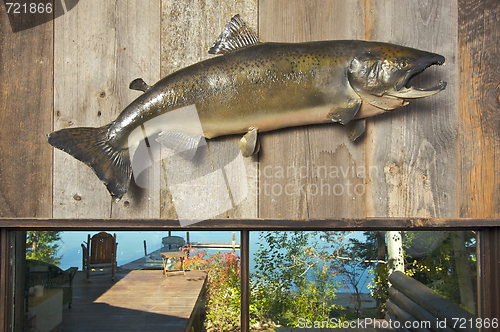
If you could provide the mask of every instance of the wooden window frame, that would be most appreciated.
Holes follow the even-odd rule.
[[[500,218],[355,218],[290,220],[278,219],[212,219],[181,227],[178,220],[166,219],[50,219],[37,218],[1,219],[0,242],[0,276],[1,280],[0,297],[5,300],[1,302],[0,319],[3,323],[3,330],[7,331],[12,323],[12,312],[7,295],[13,284],[9,277],[11,266],[9,266],[9,232],[33,230],[84,231],[230,231],[241,231],[241,319],[243,332],[249,332],[249,231],[385,231],[389,230],[434,231],[445,230],[449,231],[466,230],[477,231],[479,235],[477,248],[478,270],[478,302],[479,318],[500,318],[500,285],[497,281],[500,270]],[[480,331],[493,331],[488,328]]]

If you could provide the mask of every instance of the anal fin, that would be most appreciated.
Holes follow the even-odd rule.
[[[354,141],[364,133],[366,128],[366,121],[363,117],[363,119],[359,119],[350,121],[346,126],[346,132],[348,137],[350,141]]]
[[[191,160],[196,153],[197,149],[201,142],[202,138],[201,136],[194,136],[181,132],[161,132],[156,139],[157,142],[169,149],[180,156],[186,160]]]

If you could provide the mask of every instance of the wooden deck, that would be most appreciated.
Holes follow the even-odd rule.
[[[166,331],[173,332],[190,331],[192,327],[199,323],[199,314],[202,304],[206,282],[206,273],[202,271],[187,271],[185,276],[181,273],[173,273],[165,278],[160,270],[122,270],[117,272],[114,283],[109,275],[91,276],[90,282],[86,282],[82,272],[78,272],[74,279],[73,292],[73,305],[71,309],[63,308],[63,321],[54,331]]]

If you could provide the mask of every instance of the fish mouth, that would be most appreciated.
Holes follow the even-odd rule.
[[[429,88],[420,88],[409,86],[409,81],[414,77],[421,73],[426,69],[434,65],[443,65],[445,62],[445,57],[435,54],[431,57],[423,57],[415,62],[415,66],[406,73],[399,79],[394,88],[387,92],[387,94],[398,98],[409,99],[415,99],[430,96],[438,93],[446,88],[447,83],[441,80],[440,80],[438,84]]]

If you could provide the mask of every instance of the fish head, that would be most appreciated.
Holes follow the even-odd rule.
[[[433,95],[445,89],[446,82],[441,81],[435,86],[428,88],[420,88],[412,87],[409,83],[411,78],[433,65],[440,65],[444,64],[445,60],[444,56],[438,54],[401,46],[389,44],[378,43],[373,45],[359,55],[354,57],[350,63],[348,70],[348,76],[350,85],[362,98],[369,95],[369,102],[372,101],[374,106],[380,107],[379,105],[390,105],[385,107],[381,107],[387,110],[407,104],[406,100],[421,98]],[[377,103],[376,99],[380,99]]]

